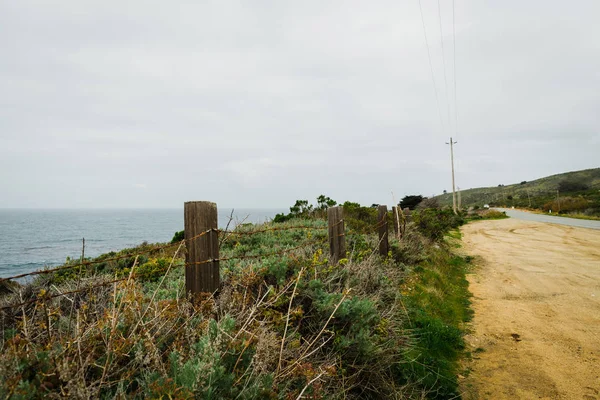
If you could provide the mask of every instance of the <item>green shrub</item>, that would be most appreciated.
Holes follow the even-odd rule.
[[[448,209],[436,210],[438,209],[425,209],[413,212],[413,220],[419,231],[425,236],[433,240],[439,240],[443,238],[444,234],[453,228],[457,228],[465,222],[461,215],[455,215],[452,210]]]
[[[345,225],[350,230],[361,233],[372,233],[374,225],[377,225],[377,216],[378,212],[376,208],[362,206],[358,203],[351,202],[347,201],[342,205]]]
[[[562,212],[581,211],[587,209],[590,205],[591,202],[580,196],[576,197],[560,197],[560,199],[549,202],[543,205],[542,209],[547,212],[552,209],[555,212]]]
[[[134,273],[139,276],[141,280],[146,281],[155,282],[162,278],[165,274],[170,264],[171,260],[166,258],[153,258],[140,265]],[[123,271],[128,273],[130,271]]]
[[[481,217],[478,219],[488,219],[492,220],[497,219],[503,219],[508,218],[508,217],[505,212],[503,212],[495,210],[486,210],[478,214]]]
[[[281,223],[286,222],[290,220],[295,217],[293,215],[289,214],[277,213],[273,220],[274,223]]]
[[[180,242],[185,239],[184,232],[183,230],[175,233],[171,241],[171,243],[176,243]]]

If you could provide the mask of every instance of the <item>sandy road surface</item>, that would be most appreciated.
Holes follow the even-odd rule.
[[[596,230],[512,219],[470,223],[462,228],[465,253],[476,256],[476,270],[469,278],[475,314],[471,334],[466,337],[474,358],[470,366],[472,371],[462,384],[466,399],[600,399],[600,231]]]

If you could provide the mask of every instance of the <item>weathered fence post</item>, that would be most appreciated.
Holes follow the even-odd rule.
[[[342,212],[342,207],[337,206],[327,208],[328,220],[328,232],[330,247],[330,254],[332,262],[336,263],[341,259],[346,257],[345,236],[345,230]]]
[[[218,290],[220,285],[219,254],[217,205],[213,202],[199,201],[184,203],[184,232],[187,250],[186,257],[186,267],[185,271],[186,293],[190,292],[193,294],[205,292],[212,293]]]
[[[389,250],[388,233],[388,226],[387,205],[380,205],[378,208],[378,223],[379,229],[378,227],[379,239],[379,253],[384,256],[387,256]]]
[[[393,224],[394,233],[396,238],[399,239],[400,235],[399,230],[400,224],[398,208],[397,206],[393,206],[392,208]]]

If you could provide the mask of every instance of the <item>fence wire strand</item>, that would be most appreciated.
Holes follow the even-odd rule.
[[[306,225],[286,227],[274,227],[255,230],[251,231],[223,230],[212,228],[202,232],[190,238],[180,241],[152,247],[135,253],[97,260],[84,261],[70,265],[65,265],[54,268],[34,271],[0,279],[0,283],[11,280],[19,279],[24,277],[48,274],[80,267],[87,267],[99,264],[117,261],[151,253],[179,245],[183,242],[191,242],[212,232],[220,233],[235,236],[249,236],[262,233],[278,231],[285,231],[299,229],[324,230],[334,228],[344,223],[345,219],[341,219],[333,225],[324,227],[306,226]],[[135,281],[149,274],[134,274],[123,278],[114,279],[85,287],[65,292],[61,292],[54,294],[46,293],[35,298],[16,304],[1,306],[0,311],[22,307],[37,302],[46,302],[56,298],[63,297],[79,293],[88,292],[103,287],[126,281]],[[185,267],[206,264],[214,262],[236,260],[264,258],[284,254],[316,244],[323,240],[311,240],[296,246],[264,254],[245,255],[223,257],[198,262],[182,264]],[[375,230],[388,223],[385,219],[368,228]],[[345,236],[345,233],[340,233],[339,237]]]
[[[179,242],[153,247],[135,254],[131,254],[99,260],[89,261],[50,269],[35,271],[14,276],[0,279],[0,283],[6,281],[25,277],[51,273],[79,267],[86,267],[92,265],[125,259],[157,251],[176,246]],[[133,274],[135,275],[103,282],[75,290],[53,294],[48,293],[26,301],[16,304],[1,306],[0,311],[16,308],[41,301],[44,302],[57,298],[79,293],[92,291],[98,288],[130,280],[134,281],[149,274]],[[237,256],[224,257],[193,263],[184,264],[184,266],[197,265],[205,264],[217,261],[223,261],[270,257],[276,255],[280,255],[318,243],[320,240],[313,240],[297,246],[269,253],[264,254]],[[230,231],[233,233],[246,234],[250,235],[264,232],[297,229],[327,229],[323,227],[298,226],[292,227],[271,228],[248,232],[240,232]],[[209,229],[191,238],[182,240],[185,242],[190,242],[206,235],[211,232],[228,232],[215,229]]]
[[[130,258],[141,255],[143,255],[162,250],[169,247],[176,247],[181,242],[177,242],[153,247],[149,249],[132,254],[123,255],[101,260],[96,260],[86,261],[70,265],[64,265],[56,268],[40,270],[4,278],[0,278],[0,283],[10,280],[18,279],[23,277],[47,274],[79,267],[83,267]],[[212,231],[216,231],[213,229],[209,229],[189,239],[184,239],[184,241],[192,241],[207,234]]]
[[[91,291],[100,287],[107,286],[117,283],[130,280],[134,281],[139,278],[151,275],[149,274],[136,274],[123,278],[116,279],[88,286],[78,289],[66,292],[61,292],[52,295],[48,294],[40,295],[36,298],[28,300],[18,304],[8,305],[0,307],[0,310],[3,310],[21,307],[29,304],[34,303],[39,301],[46,302],[55,298],[61,297],[74,294]]]
[[[0,311],[22,307],[29,304],[35,303],[40,301],[45,302],[56,298],[79,293],[92,291],[98,288],[125,281],[136,281],[137,279],[150,275],[148,274],[134,274],[134,275],[122,278],[99,283],[82,288],[65,292],[60,292],[52,295],[48,294],[42,295],[35,298],[17,304],[13,304],[0,307]],[[320,242],[317,240],[313,240],[297,246],[270,253],[257,255],[235,256],[212,259],[200,262],[183,264],[185,266],[200,265],[218,261],[224,261],[242,259],[261,258],[284,254],[292,251],[310,246]]]
[[[85,267],[98,264],[116,261],[133,257],[136,255],[144,255],[167,248],[176,246],[179,242],[156,246],[134,254],[129,254],[100,260],[86,261],[74,264],[61,266],[54,268],[34,271],[4,278],[0,278],[0,283],[11,280],[19,279],[30,276],[43,275],[70,269],[81,267]],[[202,232],[189,239],[184,239],[185,242],[191,242],[211,232],[224,233],[234,235],[251,235],[273,231],[281,231],[297,229],[311,229],[318,230],[327,229],[327,227],[297,226],[290,227],[275,227],[246,232],[220,230],[212,228]]]
[[[328,228],[325,227],[301,226],[294,226],[290,227],[279,227],[267,228],[258,230],[250,231],[238,231],[234,230],[230,231],[224,230],[220,230],[217,232],[233,235],[252,235],[266,232],[275,231],[282,231],[298,229],[306,229],[323,230]]]
[[[294,247],[288,248],[278,251],[264,254],[250,255],[237,256],[223,257],[216,259],[212,259],[191,263],[186,263],[185,266],[190,266],[201,265],[209,263],[224,261],[235,260],[239,260],[255,258],[261,258],[284,254],[292,251],[307,247],[311,245],[319,243],[319,240],[313,240]]]

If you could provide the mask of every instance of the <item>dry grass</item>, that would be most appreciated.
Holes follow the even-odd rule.
[[[391,256],[383,258],[376,254],[377,242],[375,236],[361,235],[354,240],[352,253],[337,265],[332,265],[325,255],[325,242],[320,241],[277,257],[247,261],[228,261],[224,266],[224,282],[217,296],[187,297],[184,292],[182,260],[177,252],[169,256],[170,264],[164,277],[155,283],[136,279],[137,264],[128,270],[130,279],[106,286],[97,286],[112,279],[114,275],[97,275],[54,285],[51,279],[39,279],[0,299],[0,306],[34,300],[29,304],[0,313],[2,334],[0,341],[0,396],[7,398],[47,397],[52,398],[254,398],[422,398],[424,391],[417,380],[408,380],[403,367],[416,339],[409,328],[408,313],[399,289],[406,277],[406,264],[423,257],[430,242],[409,229],[402,243],[394,243]],[[319,233],[307,231],[299,233],[265,232],[264,238],[248,237],[230,238],[223,246],[224,255],[246,252],[249,245],[273,249],[273,243],[291,243],[304,237],[319,238]],[[47,295],[67,292],[92,285],[98,288],[48,300]]]

